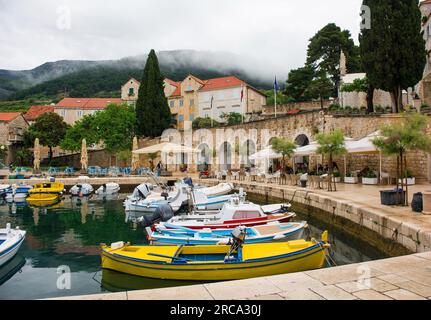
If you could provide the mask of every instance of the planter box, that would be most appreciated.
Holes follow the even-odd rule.
[[[340,183],[341,181],[341,177],[334,177],[333,180],[335,183]]]
[[[378,185],[378,178],[362,178],[362,184],[365,185]]]
[[[380,191],[381,195],[381,204],[389,206],[398,205],[404,204],[405,200],[405,191],[387,190],[383,191]]]
[[[415,178],[413,177],[414,178],[410,178],[404,179],[404,185],[406,185],[411,186],[416,184],[415,182]],[[399,178],[399,184],[403,183],[402,182],[401,178],[400,180]]]
[[[345,177],[344,180],[345,183],[348,184],[357,184],[358,182],[358,177]]]

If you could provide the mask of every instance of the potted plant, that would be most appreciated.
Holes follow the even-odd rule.
[[[375,172],[370,170],[371,171],[366,172],[363,177],[362,180],[362,184],[365,185],[377,185],[378,183],[378,178]]]
[[[415,178],[410,170],[407,169],[405,175],[403,175],[404,180],[403,183],[405,185],[412,186],[416,184],[415,179]],[[400,178],[399,180],[399,184],[402,184],[402,180]]]
[[[380,105],[376,105],[375,108],[375,113],[378,114],[384,114],[385,112],[385,111],[384,107]]]
[[[347,172],[345,179],[344,177],[344,182],[348,184],[357,184],[358,182],[358,177],[356,176],[351,172],[349,172],[348,174]]]
[[[335,171],[333,175],[334,178],[333,179],[335,183],[340,183],[341,181],[341,173],[339,171]]]

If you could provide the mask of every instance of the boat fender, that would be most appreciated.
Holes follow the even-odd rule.
[[[125,245],[126,244],[122,241],[120,242],[112,243],[111,245],[111,249],[116,250],[123,248]]]
[[[281,240],[285,238],[286,238],[286,236],[282,234],[279,234],[273,237],[275,238],[272,239],[277,240]]]

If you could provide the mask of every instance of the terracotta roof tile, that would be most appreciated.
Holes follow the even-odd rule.
[[[230,76],[228,77],[216,78],[207,80],[204,85],[200,90],[201,91],[208,91],[226,88],[245,86],[246,84],[245,82],[234,76]]]
[[[31,106],[30,108],[24,116],[24,118],[28,121],[34,121],[40,116],[45,113],[55,112],[54,111],[54,106]]]
[[[177,87],[177,89],[179,85],[180,87],[181,82],[177,82],[167,78],[165,78],[165,81],[172,85],[173,86]]]
[[[13,120],[22,114],[19,112],[0,112],[0,122],[9,122]]]
[[[110,104],[120,104],[124,101],[118,98],[65,98],[56,105],[57,108],[71,108],[94,109],[102,109],[106,108]]]

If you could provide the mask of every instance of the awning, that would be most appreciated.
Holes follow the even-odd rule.
[[[132,152],[135,154],[149,154],[161,152],[169,154],[170,153],[179,154],[184,153],[188,154],[189,153],[199,153],[200,151],[201,150],[191,148],[186,146],[170,143],[165,142],[165,143],[158,144],[134,151]]]
[[[373,144],[373,140],[381,135],[379,131],[376,132],[362,139],[355,141],[351,141],[347,143],[346,144],[346,148],[348,153],[351,154],[376,154],[380,153],[380,150]]]
[[[254,154],[249,157],[250,160],[273,159],[278,159],[283,157],[282,154],[277,153],[271,148],[273,147],[268,147]]]

